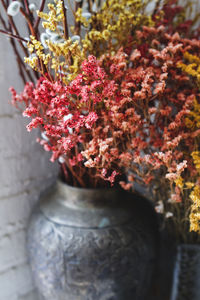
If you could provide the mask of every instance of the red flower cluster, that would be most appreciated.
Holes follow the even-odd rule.
[[[127,53],[121,48],[113,57],[105,53],[98,61],[94,56],[89,56],[87,60],[82,63],[81,73],[66,86],[60,81],[53,82],[41,77],[34,88],[33,83],[27,83],[23,93],[19,96],[12,88],[13,102],[16,106],[20,101],[26,104],[24,115],[33,118],[26,129],[39,128],[42,132],[42,138],[37,140],[43,145],[45,150],[52,152],[51,162],[57,159],[61,162],[67,181],[70,173],[80,185],[87,186],[89,182],[96,186],[104,180],[112,184],[117,180],[125,188],[130,188],[132,182],[136,180],[154,186],[159,174],[166,185],[179,178],[182,173],[188,170],[188,177],[194,170],[190,153],[195,150],[193,140],[200,132],[191,132],[185,123],[185,118],[190,112],[195,98],[199,99],[198,90],[187,74],[183,73],[177,64],[183,60],[183,54],[187,51],[196,55],[200,52],[200,40],[182,37],[179,24],[176,29],[180,32],[173,32],[168,17],[161,20],[153,27],[145,27],[141,30],[136,32],[136,41],[130,52],[130,46]],[[164,15],[174,18],[181,8],[164,6]],[[180,200],[180,190],[177,185],[174,192]],[[125,174],[130,174],[125,181],[119,177]]]

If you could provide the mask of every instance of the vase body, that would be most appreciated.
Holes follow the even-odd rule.
[[[58,181],[55,186],[43,197],[32,215],[28,232],[28,252],[35,283],[40,295],[40,300],[144,300],[150,286],[156,259],[156,222],[153,210],[147,200],[121,190],[108,189],[102,190],[93,190],[70,187]]]

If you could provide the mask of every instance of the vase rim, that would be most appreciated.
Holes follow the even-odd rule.
[[[88,204],[91,208],[92,207],[98,206],[104,203],[112,201],[109,199],[115,199],[114,202],[118,200],[122,190],[115,188],[96,188],[98,189],[92,188],[87,188],[77,187],[71,186],[58,179],[56,183],[56,189],[62,197],[60,197],[60,198],[65,205],[69,205],[83,207],[88,207]]]
[[[56,182],[56,184],[65,189],[65,188],[70,189],[76,191],[74,190],[79,190],[85,192],[83,191],[88,192],[93,192],[100,191],[98,192],[107,191],[117,191],[122,190],[119,185],[119,187],[99,187],[95,188],[91,187],[77,187],[69,184],[65,182],[60,178],[58,178]]]
[[[114,224],[120,224],[125,222],[129,219],[130,215],[130,194],[121,189],[114,188],[92,189],[74,187],[67,184],[58,179],[57,179],[56,183],[52,188],[45,196],[40,203],[40,210],[47,218],[55,221],[56,223],[68,226],[89,228],[88,227],[96,227],[100,228],[112,226]],[[123,209],[124,213],[120,213]],[[121,201],[125,199],[127,201]]]

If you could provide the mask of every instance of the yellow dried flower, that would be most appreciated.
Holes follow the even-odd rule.
[[[95,55],[97,58],[102,54],[108,52],[113,56],[121,47],[125,47],[130,44],[129,37],[130,35],[134,39],[133,33],[143,25],[154,25],[151,17],[144,13],[145,7],[153,0],[148,0],[144,1],[140,0],[109,0],[104,3],[100,11],[96,13],[83,12],[81,8],[78,9],[75,15],[76,25],[79,21],[83,26],[91,29],[86,33],[85,38],[80,39],[80,42],[71,40],[71,38],[66,39],[60,27],[61,23],[64,24],[64,17],[63,4],[62,0],[54,0],[54,3],[48,4],[49,13],[38,12],[38,16],[44,20],[42,24],[44,28],[55,31],[63,42],[53,42],[53,40],[46,40],[45,42],[48,46],[48,50],[45,50],[40,41],[37,41],[33,36],[28,46],[30,53],[35,53],[41,62],[49,68],[54,70],[56,76],[60,71],[65,75],[68,71],[72,74],[67,74],[66,77],[62,77],[64,82],[74,79],[80,70],[81,63],[86,59],[89,54]],[[29,59],[25,60],[36,69],[36,60]],[[77,26],[71,26],[71,32],[77,35]]]
[[[136,0],[108,0],[110,1],[105,1],[100,11],[94,15],[86,22],[85,18],[83,18],[84,13],[80,8],[76,13],[76,20],[79,21],[86,27],[90,24],[92,29],[85,37],[82,41],[83,48],[96,56],[98,56],[105,52],[109,50],[110,52],[114,51],[115,53],[121,47],[126,46],[128,41],[128,37],[139,28],[141,24],[149,26],[154,25],[151,17],[143,13],[144,9],[151,0],[146,1]]]
[[[193,77],[196,79],[199,86],[200,88],[200,58],[195,55],[190,54],[189,52],[185,52],[184,54],[184,58],[189,62],[189,64],[181,63],[179,62],[177,66],[183,70],[184,72]]]
[[[190,195],[190,199],[192,200],[191,210],[190,217],[190,231],[200,232],[200,186],[196,185]]]
[[[200,151],[196,151],[192,152],[191,156],[192,156],[195,166],[198,172],[200,172]]]
[[[184,185],[184,182],[182,177],[180,175],[175,181],[176,186],[177,186],[182,189]]]
[[[185,183],[186,187],[186,188],[190,189],[194,187],[194,183],[192,182],[187,182]]]
[[[25,63],[27,63],[30,67],[36,71],[38,71],[38,58],[35,56],[31,56],[29,57],[25,57],[24,59]]]

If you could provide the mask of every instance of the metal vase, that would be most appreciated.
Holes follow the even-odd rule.
[[[155,214],[149,202],[140,196],[116,189],[86,189],[72,187],[58,181],[54,187],[43,197],[32,215],[28,231],[28,252],[35,283],[42,300],[145,300],[150,286],[156,258],[156,241],[157,231]]]

